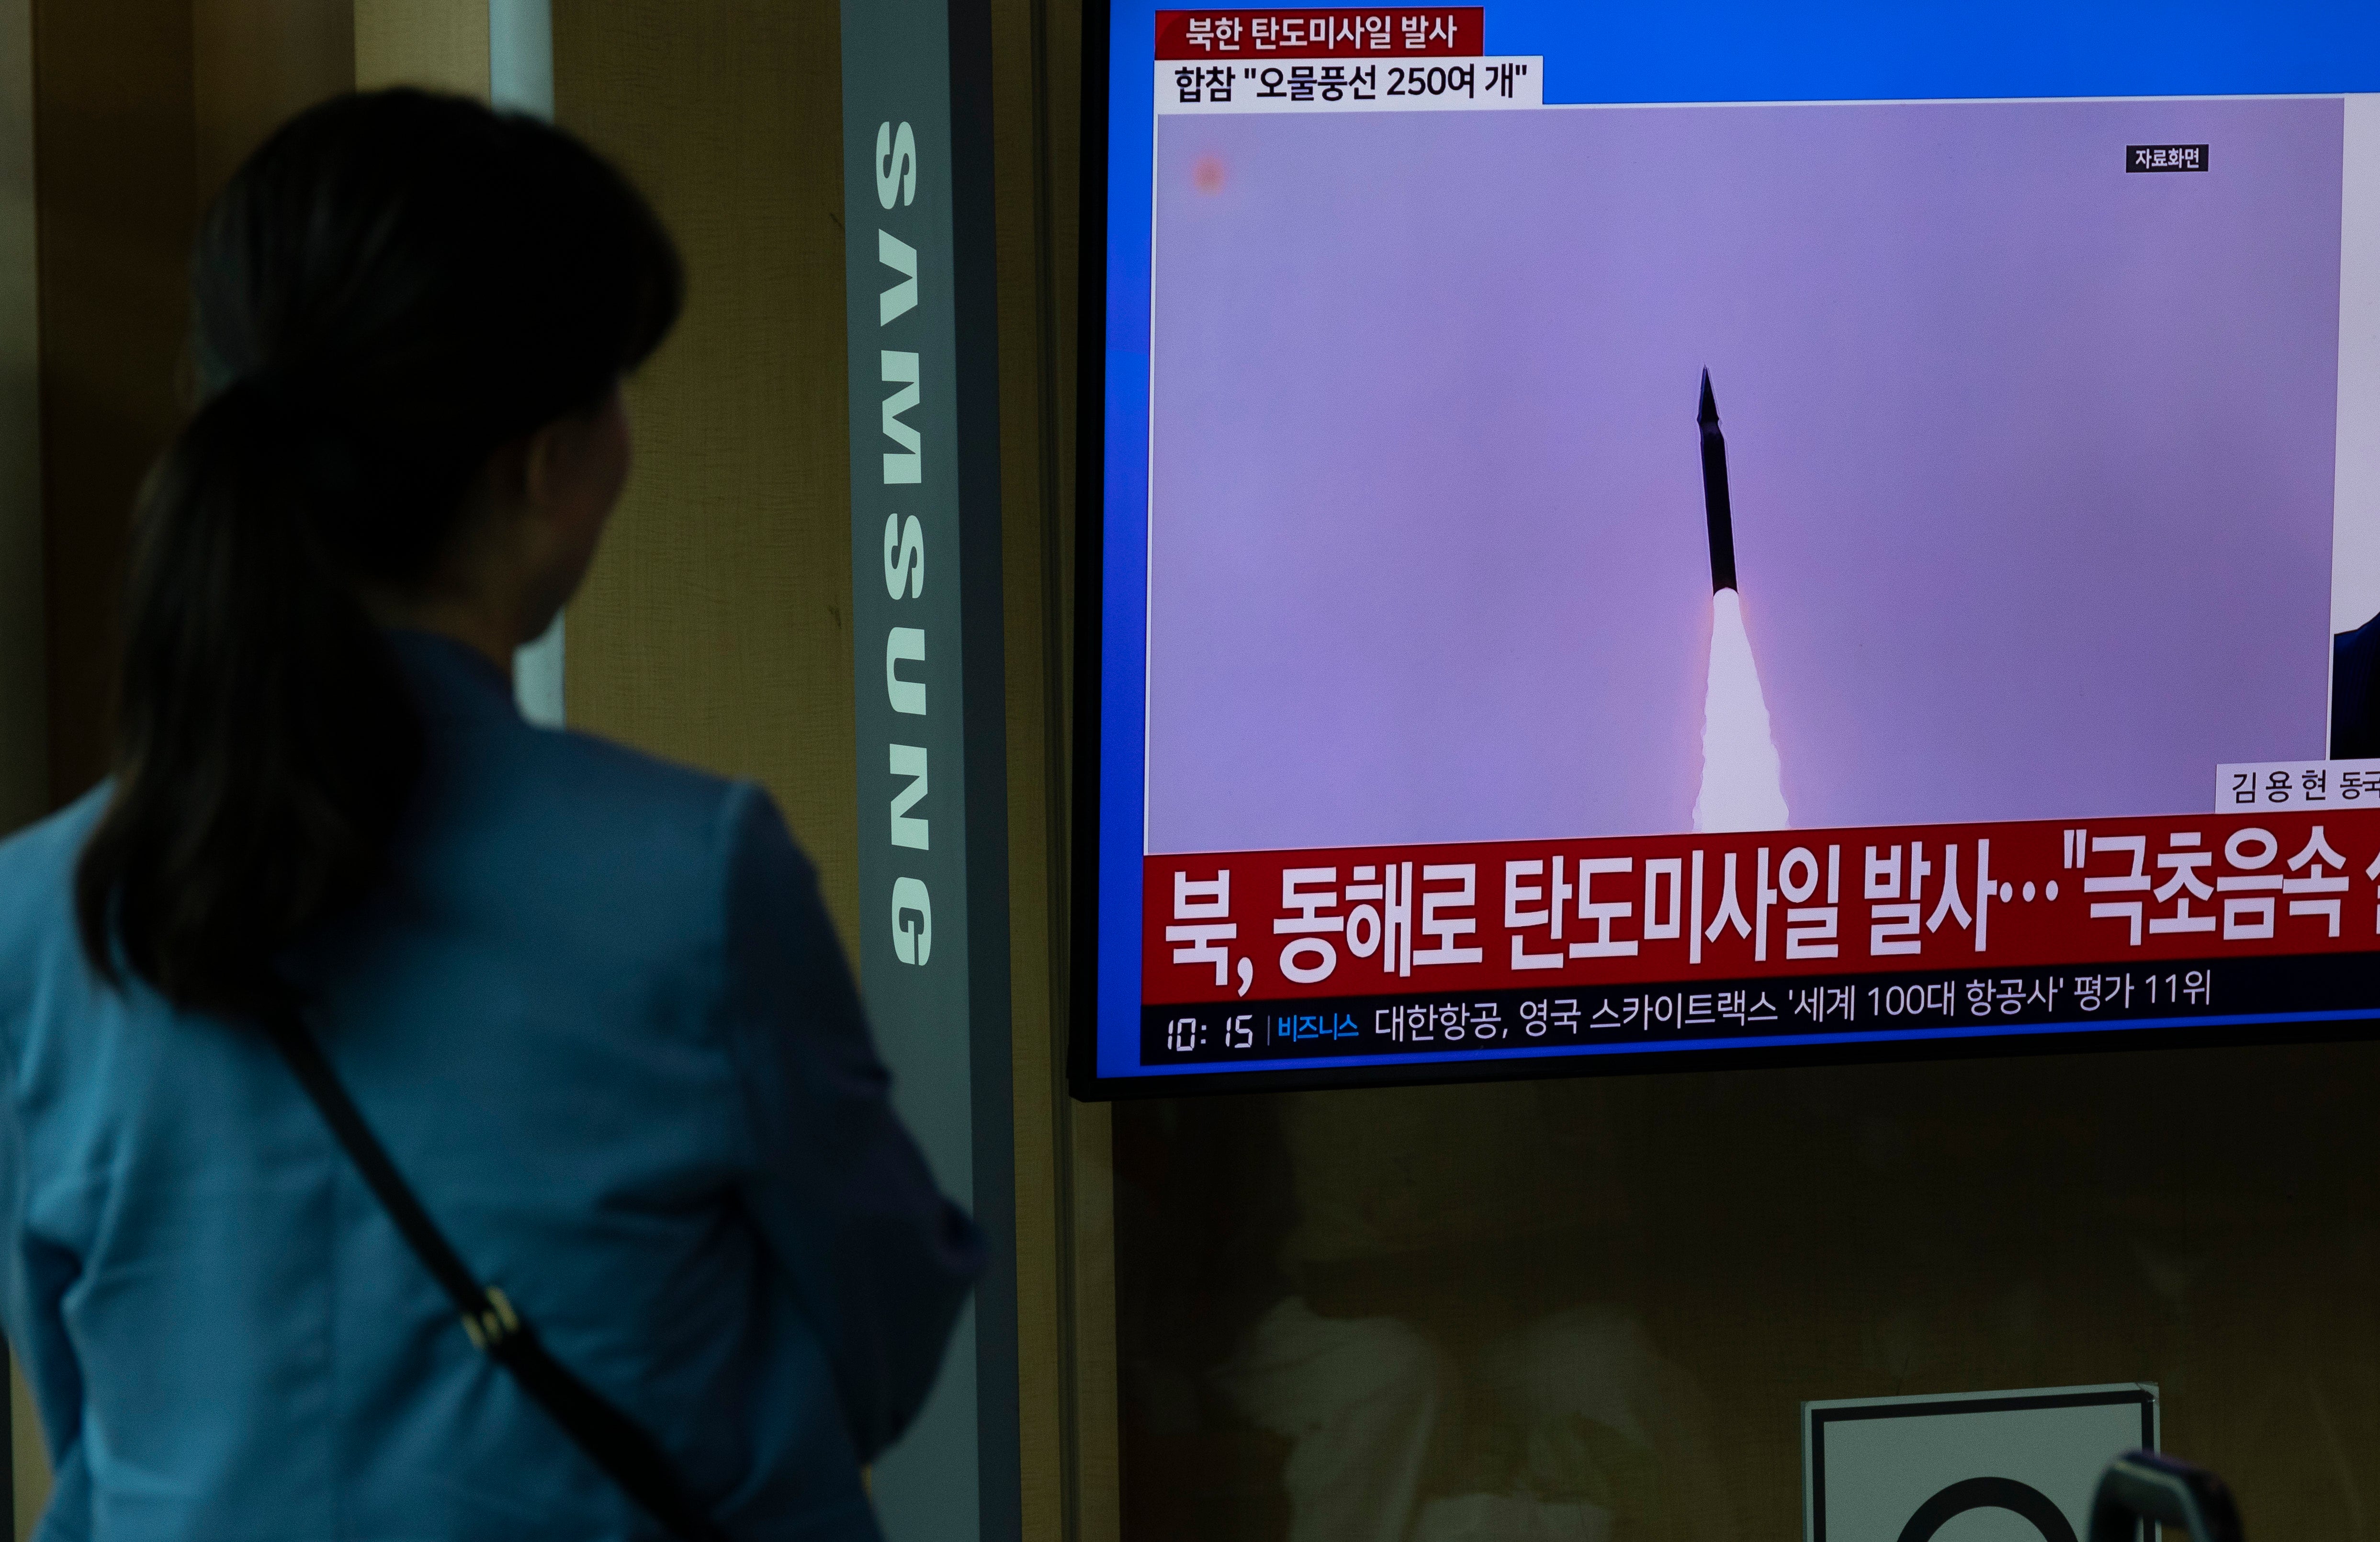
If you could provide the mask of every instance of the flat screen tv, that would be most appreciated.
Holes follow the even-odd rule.
[[[1095,0],[1088,18],[1073,1078],[1081,1096],[2364,1033],[2380,1014],[2380,27],[2374,5],[1621,5],[1500,0],[1483,6],[1173,9]]]

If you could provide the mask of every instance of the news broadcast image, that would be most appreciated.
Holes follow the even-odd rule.
[[[1900,61],[1832,99],[1586,101],[1561,90],[1579,29],[1494,6],[1274,10],[1119,12],[1111,57],[1109,313],[1099,646],[1096,1079],[1325,1070],[1357,1081],[1495,1060],[1609,1069],[1627,1057],[1876,1050],[2117,1031],[2281,1035],[2380,1014],[2380,96],[2339,91],[1891,93]]]

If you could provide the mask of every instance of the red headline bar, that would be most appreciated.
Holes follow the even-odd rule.
[[[1151,1004],[1769,977],[1968,966],[1996,967],[2346,952],[2380,948],[2380,808],[2270,813],[1157,856],[1145,858],[1143,1002]]]
[[[1484,55],[1484,11],[1478,6],[1335,9],[1161,10],[1156,13],[1156,59],[1168,60],[1273,56],[1328,57],[1390,56],[1479,56]]]

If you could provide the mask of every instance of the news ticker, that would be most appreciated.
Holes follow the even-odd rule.
[[[2380,971],[2370,955],[2335,953],[1997,971],[1961,970],[1660,982],[1609,988],[1353,996],[1319,1000],[1144,1006],[1140,1038],[1143,1066],[1388,1057],[1415,1058],[1753,1048],[1770,1041],[1845,1043],[1951,1032],[1972,1037],[2099,1028],[2273,1024],[2380,1014]]]

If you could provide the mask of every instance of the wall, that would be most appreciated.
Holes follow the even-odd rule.
[[[183,269],[197,203],[193,18],[188,0],[34,0],[42,353],[42,398],[50,683],[49,794],[54,804],[70,802],[105,771],[115,633],[129,513],[140,479],[168,439],[179,412],[176,387],[185,314]]]
[[[847,949],[856,926],[856,850],[848,599],[850,584],[840,233],[838,31],[834,6],[682,6],[664,0],[558,0],[553,8],[556,118],[613,157],[649,193],[681,243],[689,272],[687,309],[675,334],[630,386],[638,438],[638,467],[593,571],[569,613],[568,714],[572,724],[766,785],[814,861]]]
[[[335,0],[32,0],[39,229],[42,431],[47,610],[48,709],[47,802],[70,802],[105,771],[116,621],[131,507],[140,480],[168,440],[183,410],[187,256],[197,216],[227,173],[273,123],[352,82],[345,6]]]
[[[352,13],[355,83],[361,90],[405,84],[486,97],[489,87],[490,34],[487,0],[355,0]]]
[[[197,0],[192,8],[194,166],[197,206],[202,208],[251,150],[288,116],[352,83],[355,60],[355,16],[346,0]]]
[[[1020,1373],[1026,1535],[1103,1538],[1118,1535],[1109,1107],[1074,1104],[1064,1088],[1070,803],[1075,360],[1079,189],[1081,6],[1067,0],[993,0],[994,68],[1006,629],[1008,768]]]
[[[47,783],[40,460],[33,92],[30,0],[0,0],[0,835],[45,810]]]

